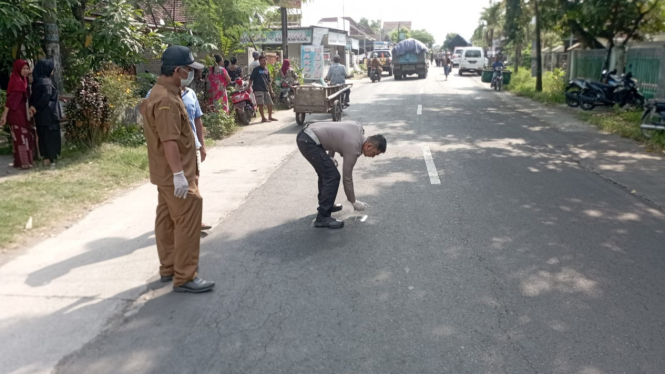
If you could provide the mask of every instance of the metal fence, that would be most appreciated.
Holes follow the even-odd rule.
[[[543,54],[543,71],[552,71],[556,69],[560,69],[567,72],[568,68],[569,54],[568,52],[550,52]]]
[[[627,48],[626,53],[621,53],[618,48],[616,49],[611,62],[611,69],[624,66],[624,73],[632,72],[633,76],[637,81],[640,91],[646,99],[657,98],[665,98],[665,62],[665,48],[659,47],[652,48]],[[581,51],[572,51],[569,73],[570,77],[574,79],[580,78],[598,81],[600,80],[606,56],[608,50],[585,50]]]
[[[600,80],[602,74],[603,66],[607,53],[603,48],[602,50],[573,51],[573,62],[571,68],[570,75],[571,79],[575,79],[582,78],[580,79]]]
[[[659,93],[659,86],[663,87],[661,80],[662,71],[665,66],[661,62],[665,57],[665,49],[661,48],[634,48],[627,51],[627,55],[625,69],[626,72],[632,72],[634,78],[637,80],[639,89],[646,99],[650,99],[656,97],[664,97],[662,88]]]

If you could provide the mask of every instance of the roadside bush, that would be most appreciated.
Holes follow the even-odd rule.
[[[366,62],[365,64],[360,64],[359,62],[358,66],[360,70],[364,73],[367,73],[367,66]]]
[[[235,131],[236,125],[234,116],[225,112],[218,107],[216,112],[210,112],[203,115],[202,120],[206,135],[211,138],[217,140],[221,139],[231,134]]]
[[[128,109],[133,109],[138,103],[140,99],[139,92],[139,86],[134,76],[113,65],[108,65],[102,70],[96,73],[95,79],[100,83],[100,89],[102,94],[106,97],[110,114],[110,121],[113,127],[123,123],[125,114]]]
[[[109,136],[109,141],[121,145],[131,147],[135,147],[144,146],[146,143],[146,139],[143,131],[143,127],[135,124],[136,125],[118,126],[112,130]]]
[[[137,75],[138,93],[139,98],[145,98],[147,94],[152,88],[156,83],[156,78],[157,78],[155,74],[147,73],[142,73]]]
[[[112,113],[109,106],[107,97],[103,94],[101,84],[91,76],[86,76],[81,81],[75,92],[74,97],[67,105],[65,109],[67,117],[71,120],[65,125],[66,140],[79,148],[97,148],[107,139],[111,128],[111,119]]]
[[[543,72],[543,92],[535,92],[536,78],[531,76],[531,71],[528,69],[520,69],[518,74],[513,73],[510,84],[504,87],[505,89],[518,95],[531,98],[542,102],[559,104],[565,102],[565,98],[562,93],[565,87],[564,73],[561,69],[556,69],[552,72]]]

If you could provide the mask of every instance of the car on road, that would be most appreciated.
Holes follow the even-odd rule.
[[[485,59],[483,49],[479,47],[467,47],[462,49],[459,66],[459,75],[462,75],[467,72],[471,72],[481,74],[484,68],[485,63]]]
[[[462,48],[456,48],[452,56],[452,61],[453,67],[455,67],[459,66],[461,54],[462,54]]]

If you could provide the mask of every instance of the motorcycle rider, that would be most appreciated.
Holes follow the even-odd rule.
[[[491,86],[493,89],[494,85],[494,79],[497,77],[498,73],[496,69],[499,68],[503,68],[504,66],[499,55],[498,54],[495,58],[495,62],[492,65],[493,74],[492,77]]]
[[[333,65],[329,69],[326,78],[332,85],[344,85],[347,75],[346,69],[344,65],[341,65],[341,57],[337,54],[333,59]],[[350,92],[350,88],[341,95],[343,96],[342,101],[345,106],[350,106],[349,100]]]
[[[378,57],[378,55],[377,53],[373,53],[372,56],[371,67],[377,69],[379,74],[380,75],[382,71],[382,65]]]

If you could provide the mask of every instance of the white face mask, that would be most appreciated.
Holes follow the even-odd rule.
[[[191,70],[188,72],[188,76],[185,80],[181,78],[181,86],[187,86],[192,83],[195,74],[193,70]]]

